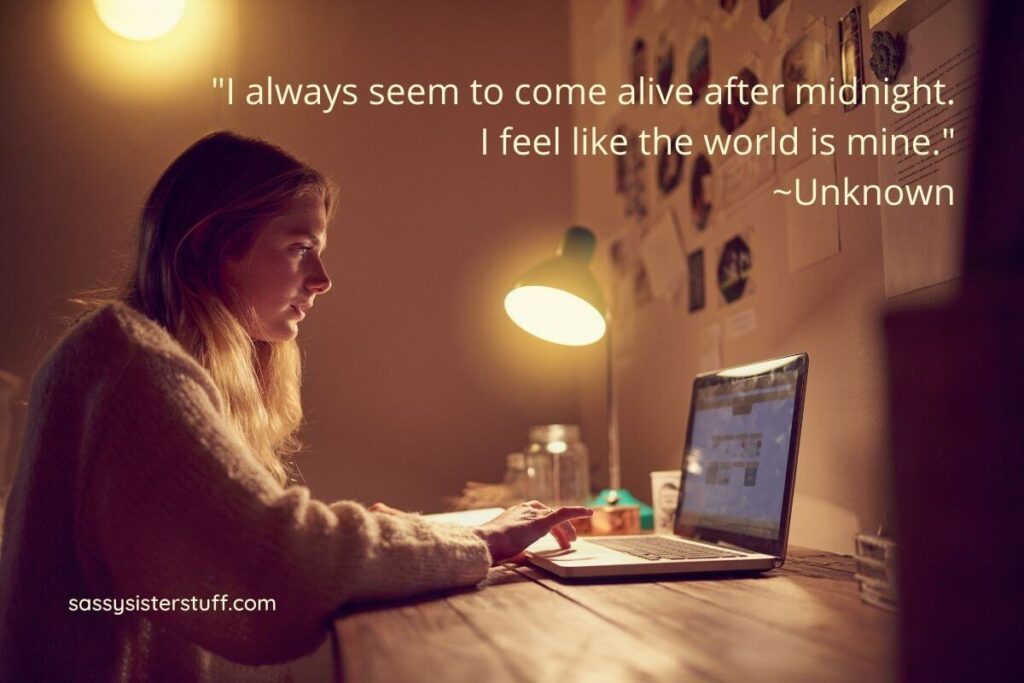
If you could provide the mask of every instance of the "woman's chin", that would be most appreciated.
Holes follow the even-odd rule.
[[[288,321],[282,325],[278,333],[280,333],[274,341],[283,342],[290,341],[296,339],[298,335],[298,324],[294,321]]]
[[[298,326],[297,321],[283,321],[278,324],[271,327],[264,328],[261,335],[253,336],[254,339],[267,342],[284,342],[291,341],[297,338],[298,332]]]

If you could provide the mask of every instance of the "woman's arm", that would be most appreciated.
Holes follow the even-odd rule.
[[[274,598],[274,612],[153,612],[145,616],[164,623],[205,648],[239,662],[263,663],[290,659],[316,647],[324,637],[330,613],[343,603],[393,598],[475,583],[484,578],[492,559],[485,542],[468,529],[430,523],[414,516],[373,513],[350,501],[328,505],[310,498],[308,488],[279,486],[226,427],[204,378],[186,360],[139,353],[114,385],[87,415],[86,433],[94,435],[83,455],[88,461],[79,498],[77,520],[79,551],[96,590],[123,597],[207,598],[228,593],[230,598]]]

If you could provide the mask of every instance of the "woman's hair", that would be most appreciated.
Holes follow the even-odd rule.
[[[334,191],[327,178],[279,148],[264,141],[227,132],[215,132],[195,142],[168,166],[150,193],[139,219],[137,261],[119,298],[164,326],[210,374],[224,397],[228,422],[261,462],[283,485],[288,479],[292,455],[301,447],[296,434],[303,418],[300,399],[301,359],[296,341],[268,342],[251,339],[241,319],[256,320],[222,278],[222,264],[228,259],[241,257],[250,249],[263,226],[288,209],[291,200],[308,195],[323,200],[329,221],[334,207]]]

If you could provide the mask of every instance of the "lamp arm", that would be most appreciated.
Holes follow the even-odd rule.
[[[618,492],[621,488],[621,482],[618,415],[616,385],[613,357],[613,326],[609,323],[607,327],[606,340],[607,362],[607,402],[609,487],[611,492],[608,502],[614,504],[617,500]]]

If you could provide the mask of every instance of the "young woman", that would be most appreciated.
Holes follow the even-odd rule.
[[[323,503],[293,482],[291,456],[300,448],[295,434],[301,423],[299,350],[295,341],[300,321],[332,284],[322,261],[334,201],[331,187],[319,173],[266,142],[221,132],[200,139],[173,162],[151,192],[140,217],[138,260],[125,291],[78,322],[45,361],[34,380],[19,468],[6,514],[0,570],[0,680],[186,681],[279,676],[281,668],[238,666],[282,662],[313,650],[326,636],[331,613],[342,604],[386,599],[480,582],[491,565],[512,558],[549,531],[566,547],[575,537],[569,520],[589,513],[583,508],[549,509],[535,502],[514,506],[488,524],[470,529],[432,523],[379,504],[368,509],[355,502]],[[231,611],[236,598],[273,598],[274,611]]]

